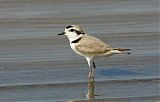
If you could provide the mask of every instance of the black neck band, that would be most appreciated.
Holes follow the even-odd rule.
[[[81,37],[71,42],[72,43],[77,43],[83,38]]]

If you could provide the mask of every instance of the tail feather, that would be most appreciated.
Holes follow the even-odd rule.
[[[123,51],[127,51],[131,49],[129,49],[119,48],[114,48],[113,50]]]
[[[112,50],[119,51],[121,53],[127,54],[131,54],[132,53],[128,52],[130,49],[119,48],[115,48]]]

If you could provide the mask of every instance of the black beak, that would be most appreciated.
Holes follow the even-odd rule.
[[[66,33],[64,32],[61,33],[57,35],[64,35]]]

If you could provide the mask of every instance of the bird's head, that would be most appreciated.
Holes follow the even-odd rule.
[[[81,36],[85,34],[80,25],[68,25],[67,27],[66,25],[64,32],[63,32],[57,35],[66,35],[67,36],[69,40],[73,40],[79,38],[79,36]]]

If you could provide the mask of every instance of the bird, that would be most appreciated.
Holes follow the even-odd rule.
[[[115,48],[111,47],[111,46],[100,39],[96,37],[90,35],[84,32],[81,26],[79,25],[67,25],[62,33],[57,34],[59,35],[63,35],[67,36],[67,37],[69,41],[70,46],[73,51],[81,56],[85,57],[85,58],[87,62],[89,67],[89,71],[88,76],[89,78],[93,78],[95,73],[96,66],[94,61],[96,58],[103,57],[108,57],[117,54],[132,54],[129,52],[127,52],[131,49],[121,48]]]

